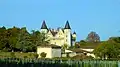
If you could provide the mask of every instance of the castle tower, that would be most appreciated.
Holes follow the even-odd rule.
[[[40,31],[44,33],[47,33],[48,29],[46,24],[45,21],[45,19],[42,24],[41,29]]]
[[[71,29],[68,21],[66,21],[66,24],[64,28],[64,38],[65,44],[69,45],[67,46],[70,47],[72,42],[71,41]]]

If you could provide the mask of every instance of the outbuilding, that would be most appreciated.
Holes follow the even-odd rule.
[[[37,47],[37,54],[39,55],[38,58],[41,58],[41,55],[40,54],[44,52],[45,54],[46,52],[46,57],[44,58],[52,58],[57,57],[61,57],[61,47],[56,45],[50,44],[52,45],[42,45]]]

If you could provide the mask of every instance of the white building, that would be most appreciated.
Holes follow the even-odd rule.
[[[38,46],[37,49],[37,54],[39,55],[38,58],[41,58],[40,54],[43,52],[46,53],[46,57],[44,58],[52,58],[57,57],[61,57],[61,47],[60,46],[52,45],[41,45],[43,46]]]
[[[46,24],[44,20],[41,27],[41,30],[40,31],[44,33],[45,33],[48,38],[49,41],[50,39],[50,44],[55,44],[59,46],[62,46],[67,45],[67,47],[69,47],[75,44],[76,37],[76,33],[74,32],[75,33],[71,33],[71,28],[68,21],[66,23],[64,28],[52,29],[48,29]]]

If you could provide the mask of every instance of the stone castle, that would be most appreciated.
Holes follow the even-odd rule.
[[[71,28],[68,21],[67,20],[64,28],[62,28],[52,29],[48,28],[45,22],[46,21],[43,21],[40,32],[42,32],[46,34],[47,35],[47,39],[50,40],[50,42],[49,40],[50,44],[54,44],[60,46],[68,45],[66,46],[69,47],[70,47],[74,45],[76,40],[76,33],[74,32],[75,33],[71,33]]]

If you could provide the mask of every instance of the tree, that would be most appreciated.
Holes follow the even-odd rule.
[[[9,42],[8,41],[6,34],[6,29],[3,25],[3,27],[0,27],[0,49],[1,51],[4,47],[5,49],[5,45]]]
[[[32,30],[31,37],[30,39],[32,43],[33,49],[33,51],[36,51],[36,47],[41,45],[45,45],[49,44],[49,41],[45,39],[47,39],[47,38],[44,33],[42,33],[38,31]]]
[[[87,42],[100,42],[100,38],[98,34],[97,33],[92,31],[92,32],[89,33],[86,39]]]
[[[32,49],[31,43],[32,44],[30,40],[30,35],[27,31],[26,28],[21,28],[21,30],[19,34],[17,43],[16,44],[16,48],[23,52],[25,52],[29,50],[33,50]]]
[[[107,41],[100,43],[98,47],[93,50],[95,51],[93,51],[96,56],[102,58],[109,58],[107,59],[114,58],[118,58],[120,54],[120,48],[118,43]]]
[[[18,28],[14,26],[13,28],[10,28],[6,31],[10,34],[8,38],[9,39],[9,43],[11,51],[16,51],[15,48],[17,47],[15,47],[18,40],[18,36],[20,32],[20,28]]]
[[[86,45],[86,42],[83,40],[82,40],[78,43],[81,45]]]
[[[120,43],[120,37],[110,37],[108,41],[112,41],[118,43]]]
[[[29,33],[26,28],[26,27],[21,28],[21,29],[14,26],[13,28],[9,28],[7,29],[3,26],[4,27],[0,27],[0,50],[3,51],[17,51],[28,52],[32,52],[30,51],[35,52],[37,47],[37,46],[44,45],[49,43],[46,36],[45,35],[45,34],[38,31],[34,31],[33,29],[32,33]]]

